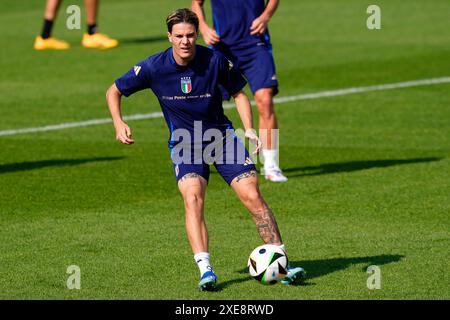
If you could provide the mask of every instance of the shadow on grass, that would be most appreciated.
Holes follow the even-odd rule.
[[[52,167],[71,166],[78,165],[91,162],[110,161],[120,160],[125,157],[96,157],[98,158],[76,159],[62,159],[48,160],[34,161],[5,164],[0,165],[0,174],[7,173],[32,170],[39,169],[47,167]]]
[[[168,40],[167,36],[153,36],[151,37],[140,37],[128,38],[118,39],[120,45],[141,44],[147,44],[165,41],[169,41]]]
[[[391,263],[399,262],[405,256],[401,255],[377,255],[379,256],[356,257],[313,260],[297,261],[290,261],[290,267],[301,267],[305,269],[306,273],[306,280],[299,284],[301,286],[316,285],[308,281],[324,276],[328,274],[346,269],[355,264],[364,264],[361,272],[366,272],[368,266],[373,265],[379,266]],[[245,281],[254,280],[250,277],[226,281],[217,285],[217,291],[221,291],[234,284],[240,283]],[[246,268],[236,271],[240,274],[248,274],[248,269]]]
[[[218,292],[223,290],[232,285],[247,281],[251,280],[254,281],[250,276],[249,277],[230,280],[223,282],[218,281],[215,291],[217,291]],[[245,269],[246,271],[248,270],[246,269]]]
[[[315,278],[318,278],[337,271],[344,270],[355,264],[364,264],[361,270],[362,272],[366,272],[368,266],[373,265],[379,266],[391,263],[399,262],[405,256],[401,255],[379,255],[377,256],[358,257],[323,259],[319,260],[301,261],[290,261],[290,265],[293,267],[300,267],[304,268],[307,274],[306,279],[307,282]]]
[[[311,176],[344,172],[351,172],[374,168],[382,168],[399,165],[439,161],[443,159],[438,157],[430,157],[426,158],[400,159],[378,160],[354,161],[322,164],[317,166],[310,166],[289,168],[283,169],[283,172],[288,173],[298,173],[296,174],[288,174],[287,177]]]

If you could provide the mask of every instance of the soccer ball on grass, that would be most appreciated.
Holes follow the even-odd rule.
[[[250,255],[248,262],[249,273],[254,279],[263,284],[274,284],[286,276],[287,272],[288,259],[284,251],[276,245],[265,244],[254,249]]]

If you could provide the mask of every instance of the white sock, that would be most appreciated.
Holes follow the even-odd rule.
[[[264,168],[268,169],[277,166],[278,162],[278,150],[276,149],[263,149],[262,151],[264,159]]]
[[[206,272],[208,271],[212,271],[212,268],[210,264],[210,254],[207,252],[200,252],[196,254],[195,253],[194,258],[199,268],[201,276]]]

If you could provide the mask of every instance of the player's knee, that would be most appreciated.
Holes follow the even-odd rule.
[[[272,106],[272,95],[267,91],[257,91],[259,92],[255,93],[255,100],[258,105],[258,106],[269,107],[271,104]]]
[[[195,194],[189,194],[184,197],[184,202],[187,210],[199,208],[202,206],[203,202],[203,200],[199,195]]]
[[[255,95],[255,100],[257,104],[259,116],[266,119],[269,119],[274,116],[274,111],[272,97],[269,93],[260,93],[262,94]]]
[[[244,198],[244,202],[246,203],[247,207],[254,208],[254,209],[259,207],[262,206],[263,203],[261,195],[259,191],[257,190],[252,190],[247,192]]]

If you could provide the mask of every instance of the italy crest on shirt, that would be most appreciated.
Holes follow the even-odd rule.
[[[181,88],[182,92],[186,94],[190,93],[192,89],[192,85],[191,78],[189,77],[182,77],[181,80]]]

